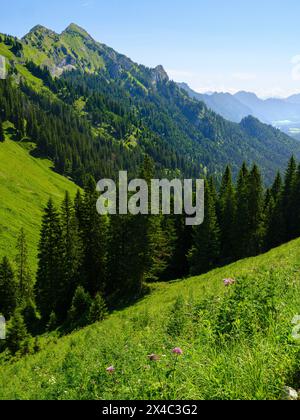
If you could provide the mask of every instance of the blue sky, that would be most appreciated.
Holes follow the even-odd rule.
[[[175,81],[187,81],[196,91],[227,91],[234,92],[242,89],[253,91],[262,96],[285,96],[300,91],[300,0],[105,0],[53,0],[49,1],[33,0],[1,0],[0,31],[21,37],[35,25],[39,23],[60,33],[69,23],[74,22],[85,28],[94,38],[127,55],[137,62],[153,67],[161,63]]]

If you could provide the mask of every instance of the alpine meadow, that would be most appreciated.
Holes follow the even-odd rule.
[[[248,4],[236,7],[229,1],[224,15],[243,19],[244,29],[236,22],[229,27],[223,22],[213,35],[208,26],[214,9],[219,23],[221,13],[221,0],[201,1],[207,20],[201,27],[186,24],[184,11],[182,18],[178,0],[167,0],[156,16],[148,0],[142,5],[133,0],[112,12],[112,5],[78,1],[61,0],[61,16],[53,15],[49,6],[18,0],[14,18],[0,20],[0,65],[0,400],[93,400],[101,402],[105,414],[112,410],[113,402],[126,401],[122,407],[135,407],[131,401],[162,401],[166,403],[163,414],[171,414],[167,404],[193,401],[214,400],[300,400],[300,146],[298,128],[300,118],[297,49],[294,53],[291,81],[282,76],[284,69],[274,58],[284,55],[271,49],[264,55],[265,44],[247,30],[254,9],[258,14],[258,32],[266,29],[260,22],[261,16],[270,16],[267,25],[276,40],[275,24],[283,7],[267,10],[255,0],[247,16]],[[150,63],[165,55],[166,65],[152,66],[140,64],[96,39],[106,31],[107,37],[142,59],[147,55]],[[37,18],[51,28],[36,23],[24,36],[26,24]],[[199,2],[187,0],[186,7],[199,12]],[[242,41],[249,40],[249,57],[244,56]],[[140,11],[140,21],[133,25],[132,10]],[[224,61],[214,68],[217,52]],[[266,76],[270,62],[279,64]],[[69,20],[83,21],[87,30]],[[284,25],[286,42],[292,35]],[[197,188],[204,184],[203,198]],[[121,181],[126,174],[126,190]],[[166,33],[175,37],[171,42]]]

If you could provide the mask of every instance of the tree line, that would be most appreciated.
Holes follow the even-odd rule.
[[[242,258],[253,256],[300,236],[300,168],[292,156],[283,179],[279,172],[270,188],[264,189],[259,169],[255,164],[250,170],[244,163],[234,183],[230,167],[226,168],[219,187],[213,177],[205,179],[205,219],[202,225],[194,227],[185,227],[185,215],[155,216],[130,215],[102,216],[97,213],[96,204],[98,197],[95,180],[90,175],[83,191],[79,191],[73,200],[67,192],[59,209],[50,198],[43,212],[40,240],[38,251],[38,270],[34,281],[28,261],[25,233],[21,231],[18,241],[14,271],[8,259],[4,257],[0,265],[0,307],[2,313],[14,327],[14,334],[7,344],[12,351],[20,347],[19,340],[28,349],[28,335],[60,327],[75,328],[104,319],[109,309],[125,304],[147,292],[147,285],[152,282],[166,281],[191,275],[198,275]],[[150,182],[155,173],[153,161],[147,156],[140,171],[140,177]]]

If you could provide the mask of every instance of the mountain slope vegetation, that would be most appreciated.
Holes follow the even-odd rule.
[[[218,399],[267,400],[280,399],[283,387],[287,385],[299,388],[299,364],[300,350],[299,343],[292,338],[293,325],[291,321],[299,312],[300,298],[300,241],[296,240],[259,257],[244,260],[211,272],[203,276],[166,284],[157,284],[151,295],[129,308],[113,313],[107,320],[62,338],[50,335],[41,339],[42,350],[37,354],[0,368],[0,399],[114,399]],[[235,283],[225,287],[223,278],[234,278]],[[184,354],[180,355],[171,354],[174,347],[180,347]],[[112,374],[105,370],[111,366],[116,370]]]
[[[103,44],[96,42],[84,29],[72,24],[60,34],[38,25],[20,40],[2,34],[1,53],[7,58],[12,82],[20,86],[31,107],[44,107],[58,121],[61,117],[56,110],[64,104],[64,124],[76,115],[79,121],[71,126],[74,132],[61,134],[58,142],[56,133],[49,126],[46,140],[39,132],[40,152],[54,160],[56,170],[65,175],[71,175],[78,182],[83,183],[84,172],[89,172],[96,176],[114,176],[118,169],[128,169],[131,174],[136,174],[145,153],[154,159],[158,172],[168,176],[176,175],[188,177],[209,174],[219,177],[225,165],[230,162],[235,175],[244,160],[259,164],[268,183],[278,169],[283,169],[291,154],[300,155],[300,144],[275,130],[268,130],[268,137],[257,138],[247,132],[242,125],[230,123],[208,109],[203,103],[191,98],[170,79],[161,65],[150,69],[136,63]],[[27,124],[26,136],[32,137],[30,130],[31,124]],[[24,110],[19,118],[28,118]],[[79,145],[74,148],[74,137]]]
[[[16,239],[19,233],[19,230],[23,227],[30,243],[29,252],[30,262],[35,269],[36,266],[36,254],[42,214],[42,210],[49,198],[51,196],[56,203],[60,203],[67,190],[74,197],[78,187],[66,178],[61,176],[53,171],[53,164],[48,160],[36,158],[30,155],[35,146],[31,143],[18,143],[11,140],[15,128],[6,123],[6,139],[4,143],[0,143],[0,159],[1,163],[0,178],[0,193],[2,198],[0,202],[0,256],[7,255],[13,259],[15,256]]]

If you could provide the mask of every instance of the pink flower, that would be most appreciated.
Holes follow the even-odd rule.
[[[173,349],[172,352],[174,354],[179,355],[183,355],[183,350],[181,348],[177,347]]]
[[[235,284],[235,280],[231,278],[227,278],[229,279],[224,279],[223,281],[225,286],[227,287],[232,285]]]
[[[106,371],[111,374],[115,372],[116,369],[112,366],[111,366],[107,368]]]

